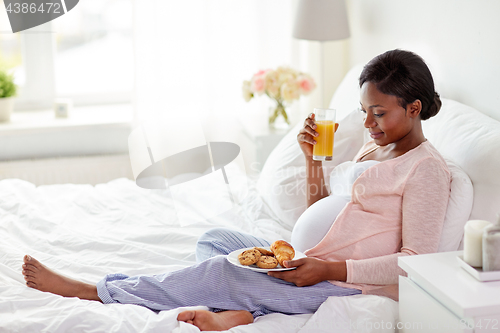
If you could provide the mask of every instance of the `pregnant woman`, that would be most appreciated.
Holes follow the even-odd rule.
[[[419,56],[407,51],[393,50],[376,57],[365,66],[359,80],[361,109],[366,113],[364,124],[373,140],[366,144],[351,163],[338,166],[346,172],[337,172],[332,181],[347,184],[350,193],[340,199],[327,195],[321,163],[312,159],[312,150],[317,135],[314,114],[307,118],[297,138],[306,160],[308,208],[298,222],[292,238],[299,248],[305,250],[307,257],[283,263],[288,267],[296,267],[295,270],[263,274],[238,267],[229,263],[223,255],[245,247],[270,245],[267,240],[224,229],[215,229],[202,236],[197,247],[198,264],[181,270],[160,275],[131,277],[121,274],[109,274],[95,285],[69,279],[52,271],[30,256],[25,256],[22,272],[29,287],[65,296],[110,303],[136,304],[158,311],[185,306],[205,305],[211,311],[184,311],[179,314],[178,319],[195,325],[202,330],[226,330],[234,326],[251,323],[255,317],[274,312],[289,314],[312,313],[330,296],[347,296],[365,293],[384,295],[397,299],[398,276],[405,273],[397,266],[397,257],[437,252],[450,192],[450,174],[442,157],[426,139],[422,131],[421,122],[437,114],[441,105],[430,71]]]

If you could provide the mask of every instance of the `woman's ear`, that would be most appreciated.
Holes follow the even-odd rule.
[[[413,102],[408,104],[407,107],[407,111],[408,115],[412,118],[416,118],[421,112],[422,108],[422,104],[420,100],[418,99]]]

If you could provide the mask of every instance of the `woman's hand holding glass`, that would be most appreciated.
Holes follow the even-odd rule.
[[[313,148],[316,143],[315,139],[318,135],[318,132],[316,130],[317,126],[315,123],[315,115],[316,114],[312,113],[305,119],[303,128],[299,132],[297,136],[297,140],[301,149],[307,159],[312,159],[313,153]],[[339,125],[337,122],[335,125],[335,133],[337,130]]]

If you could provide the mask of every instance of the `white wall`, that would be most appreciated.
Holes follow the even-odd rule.
[[[293,45],[294,47],[293,51],[295,56],[293,66],[312,75],[316,82],[317,88],[306,98],[301,98],[299,102],[300,116],[300,121],[310,113],[312,112],[314,107],[328,107],[331,99],[335,91],[349,69],[349,40],[344,40],[323,42],[323,47],[321,47],[321,42],[317,41],[295,40]],[[321,68],[321,48],[323,53],[323,68]],[[321,70],[323,70],[323,79],[324,81],[321,86]],[[320,92],[323,88],[323,93]]]
[[[443,97],[453,99],[473,107],[495,119],[500,120],[500,1],[494,0],[347,0],[351,32],[349,43],[349,66],[365,63],[375,56],[388,50],[396,48],[411,50],[422,56],[429,66],[434,76],[437,90]],[[331,58],[330,63],[338,60]]]

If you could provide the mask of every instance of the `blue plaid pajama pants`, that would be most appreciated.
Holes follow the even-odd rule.
[[[187,306],[207,306],[211,311],[234,310],[247,310],[255,317],[271,313],[297,314],[312,313],[330,296],[346,296],[360,294],[360,290],[336,286],[326,281],[308,287],[298,287],[291,283],[257,272],[235,266],[227,261],[225,255],[237,249],[256,246],[264,247],[271,245],[266,240],[228,229],[218,228],[209,231],[201,236],[198,242],[196,252],[198,264],[180,270],[158,275],[142,275],[129,277],[123,274],[110,274],[97,283],[98,296],[105,304],[116,303],[141,305],[155,311],[167,310]]]

